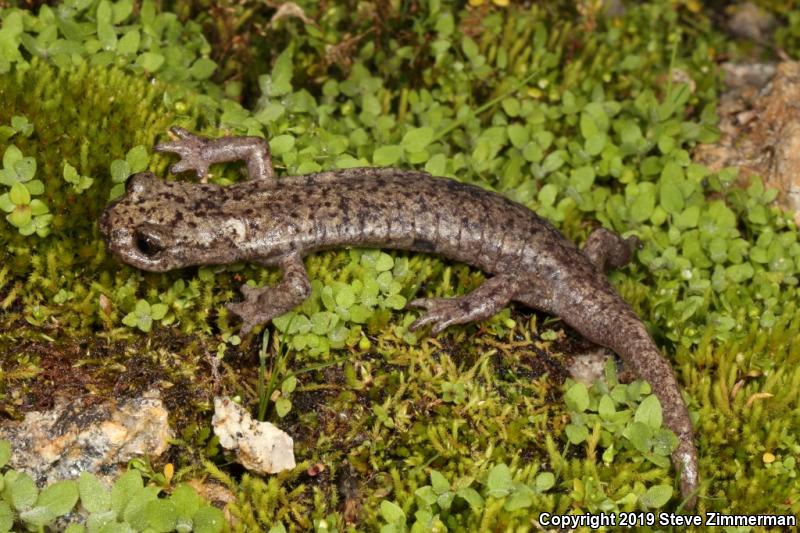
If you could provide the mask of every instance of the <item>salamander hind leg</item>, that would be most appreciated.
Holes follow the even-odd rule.
[[[597,228],[588,237],[582,251],[601,272],[613,268],[618,268],[627,264],[632,258],[635,251],[641,244],[638,238],[634,236],[624,239],[619,235],[604,228]]]
[[[242,319],[241,336],[245,336],[256,326],[268,322],[274,318],[289,311],[304,301],[311,294],[311,288],[307,273],[299,255],[292,255],[286,257],[280,264],[283,276],[281,282],[272,287],[257,288],[246,285],[241,286],[241,291],[245,298],[242,302],[228,304],[227,309]]]
[[[503,309],[512,299],[518,291],[519,281],[517,277],[509,275],[498,275],[487,280],[479,287],[467,295],[451,298],[418,298],[409,303],[410,307],[425,309],[425,313],[411,324],[409,329],[413,331],[428,325],[432,325],[432,333],[437,334],[451,325],[465,323],[487,319]]]

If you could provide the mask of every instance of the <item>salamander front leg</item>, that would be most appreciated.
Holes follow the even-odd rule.
[[[272,287],[256,288],[243,284],[240,290],[245,297],[243,302],[227,304],[227,309],[242,319],[241,336],[247,335],[255,326],[263,324],[291,310],[305,300],[311,294],[311,287],[305,267],[299,254],[292,254],[283,259],[280,264],[282,279],[278,284]]]
[[[426,313],[412,323],[409,329],[416,330],[424,326],[432,324],[432,333],[437,334],[452,324],[460,324],[487,319],[503,309],[511,301],[518,289],[518,279],[509,275],[499,275],[485,281],[482,285],[467,295],[451,298],[418,298],[409,303],[410,307],[426,309]]]
[[[275,176],[268,144],[263,138],[248,136],[230,136],[214,139],[194,135],[181,127],[174,127],[169,130],[179,140],[162,143],[155,146],[154,150],[160,152],[172,152],[181,156],[181,160],[171,167],[171,172],[176,174],[188,170],[194,170],[200,178],[205,179],[211,164],[240,160],[246,161],[248,175],[250,179],[267,180],[274,180]]]

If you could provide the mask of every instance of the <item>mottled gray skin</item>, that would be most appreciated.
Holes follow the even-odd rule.
[[[242,286],[244,301],[228,305],[230,310],[241,318],[243,334],[300,304],[310,294],[310,283],[301,257],[319,250],[350,246],[400,249],[436,254],[477,267],[493,276],[471,294],[455,298],[419,298],[409,304],[427,311],[410,326],[413,330],[429,324],[435,334],[452,325],[487,319],[513,301],[560,317],[588,340],[614,350],[637,375],[650,383],[663,408],[665,425],[677,434],[679,443],[672,460],[681,474],[682,493],[692,499],[698,484],[696,452],[689,415],[670,367],[629,305],[619,296],[604,274],[604,268],[626,264],[636,243],[601,229],[591,234],[583,251],[562,236],[552,225],[527,208],[500,195],[473,186],[419,172],[388,168],[359,168],[275,179],[267,143],[256,137],[230,137],[210,141],[174,127],[178,140],[156,146],[157,151],[176,152],[183,158],[171,168],[175,172],[194,170],[203,178],[210,164],[244,158],[251,180],[226,187],[160,180],[145,172],[129,179],[125,196],[106,207],[99,224],[109,249],[124,262],[145,270],[161,272],[192,265],[224,264],[245,261],[281,268],[283,280],[274,287],[256,288]]]

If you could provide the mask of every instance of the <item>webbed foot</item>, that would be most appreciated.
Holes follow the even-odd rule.
[[[517,287],[520,282],[519,278],[511,274],[505,274],[496,276],[487,280],[479,287],[467,295],[451,298],[419,298],[409,302],[409,307],[425,309],[427,311],[410,325],[409,329],[413,331],[427,325],[432,325],[432,333],[437,334],[451,325],[460,324],[487,319],[503,309],[510,301],[517,291]]]
[[[201,179],[207,176],[209,167],[212,162],[208,160],[205,150],[210,141],[208,138],[197,136],[180,127],[172,127],[169,131],[180,139],[154,145],[154,150],[160,152],[170,152],[178,154],[182,159],[171,166],[170,171],[175,174],[190,170],[194,170]]]
[[[282,280],[276,286],[259,288],[246,285],[241,285],[240,290],[245,299],[241,302],[230,303],[226,306],[229,311],[239,317],[242,321],[240,336],[244,337],[256,326],[267,323],[274,318],[288,312],[301,303],[310,295],[311,287],[307,274],[301,258],[297,255],[292,255],[283,259],[280,264],[283,274]]]
[[[419,298],[411,301],[407,306],[419,309],[425,309],[427,312],[413,322],[409,327],[410,330],[414,331],[427,325],[433,325],[431,332],[437,334],[451,325],[466,323],[475,320],[470,314],[469,303],[464,296],[455,298]]]

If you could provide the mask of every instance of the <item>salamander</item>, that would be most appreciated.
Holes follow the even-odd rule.
[[[670,366],[631,307],[620,296],[604,274],[607,268],[624,266],[631,258],[637,242],[635,238],[624,239],[602,227],[592,232],[582,250],[560,234],[554,226],[524,206],[492,191],[425,173],[394,168],[355,168],[276,178],[267,141],[258,137],[233,136],[211,139],[194,135],[179,127],[171,130],[176,139],[155,146],[156,151],[177,153],[181,159],[170,168],[173,173],[192,171],[204,179],[211,164],[244,160],[249,179],[229,186],[161,180],[147,171],[128,178],[125,195],[105,207],[98,225],[110,251],[125,263],[144,270],[162,272],[187,266],[251,262],[280,269],[283,278],[275,286],[260,288],[242,285],[243,301],[227,305],[229,310],[242,319],[242,334],[294,308],[310,295],[311,287],[302,257],[316,251],[350,246],[405,250],[433,254],[472,265],[491,276],[470,294],[453,298],[417,298],[408,305],[425,311],[410,327],[412,331],[429,325],[435,335],[451,325],[487,319],[514,301],[558,317],[587,339],[615,351],[638,377],[649,382],[663,409],[664,422],[679,438],[671,459],[680,473],[682,494],[692,502],[699,482],[696,448],[689,414]]]

